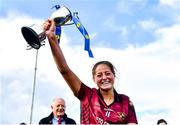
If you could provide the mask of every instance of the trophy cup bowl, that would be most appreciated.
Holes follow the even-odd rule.
[[[23,36],[26,41],[31,47],[35,49],[39,49],[42,45],[44,45],[43,41],[46,39],[46,34],[42,26],[43,25],[34,24],[33,25],[29,27],[25,26],[21,28],[21,31]],[[67,7],[63,6],[59,6],[55,12],[53,12],[50,18],[51,19],[55,21],[55,25],[58,26],[68,25],[68,22],[71,21],[72,17],[70,10]]]
[[[21,28],[21,31],[24,38],[31,47],[35,49],[39,49],[42,45],[42,41],[44,41],[46,37],[46,35],[44,31],[42,29],[42,27],[41,27],[36,24],[33,25],[29,27],[25,26]],[[40,28],[37,28],[38,27]]]
[[[55,22],[56,26],[59,26],[68,25],[68,22],[72,20],[72,16],[70,11],[67,7],[63,6],[62,6],[58,9],[56,9],[58,10],[53,13],[52,14],[50,18],[51,20],[52,18]]]

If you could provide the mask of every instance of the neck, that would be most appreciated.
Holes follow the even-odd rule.
[[[113,103],[114,99],[114,91],[112,88],[111,90],[107,91],[100,90],[102,96],[104,101],[107,105],[111,105],[109,104]]]
[[[58,119],[64,117],[62,116],[53,116]]]

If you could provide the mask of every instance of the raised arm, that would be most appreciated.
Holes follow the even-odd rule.
[[[80,90],[81,82],[79,78],[77,77],[69,67],[70,66],[68,66],[62,51],[57,41],[55,34],[55,25],[54,21],[50,20],[47,20],[43,25],[44,29],[46,32],[47,38],[48,38],[52,53],[53,56],[58,69],[61,74],[73,92],[76,97],[78,92]]]

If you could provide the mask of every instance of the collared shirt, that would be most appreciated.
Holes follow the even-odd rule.
[[[102,96],[98,90],[94,88],[90,88],[84,84],[82,84],[79,92],[77,97],[81,102],[81,124],[118,124],[137,123],[136,113],[135,112],[134,107],[130,101],[129,102],[129,97],[125,95],[119,94],[115,91],[114,90],[115,96],[115,98],[113,103],[109,105],[106,104],[103,99]]]
[[[57,117],[53,117],[52,121],[53,125],[58,125],[58,118]],[[63,118],[61,118],[61,124],[64,125],[65,125],[65,122]]]

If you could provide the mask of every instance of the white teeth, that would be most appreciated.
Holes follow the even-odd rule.
[[[108,84],[110,82],[106,81],[102,81],[102,84]]]

